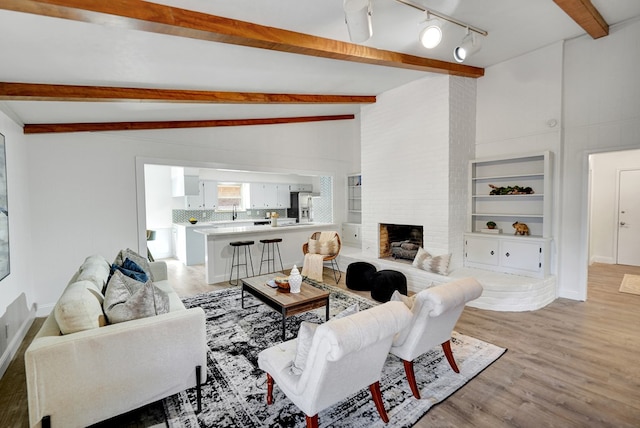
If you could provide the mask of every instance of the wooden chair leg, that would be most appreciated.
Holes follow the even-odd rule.
[[[409,361],[403,360],[405,370],[408,382],[411,390],[415,398],[420,399],[420,394],[417,385],[414,372],[413,361]]]
[[[450,340],[447,341],[441,344],[445,355],[450,365],[454,372],[459,373],[459,370],[455,361],[451,348]]]
[[[315,416],[311,416],[305,415],[306,417],[306,424],[307,428],[318,428],[318,414],[313,415]]]
[[[273,403],[273,387],[274,381],[272,377],[271,377],[269,373],[267,373],[267,404],[270,405]]]
[[[381,419],[386,423],[390,422],[384,406],[381,393],[379,381],[369,386],[375,404]]]

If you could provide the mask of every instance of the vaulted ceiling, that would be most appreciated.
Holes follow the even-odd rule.
[[[443,43],[433,50],[424,49],[417,41],[418,25],[424,18],[424,13],[393,0],[372,0],[374,37],[360,45],[349,42],[341,0],[302,2],[298,0],[189,0],[94,2],[75,0],[0,0],[0,108],[30,133],[224,126],[351,119],[363,104],[373,103],[380,93],[437,72],[476,78],[483,76],[484,68],[547,45],[589,33],[593,38],[606,37],[610,26],[640,16],[640,3],[636,0],[567,0],[541,1],[519,0],[414,0],[418,4],[488,31],[481,50],[464,64],[453,62],[452,51],[466,33],[464,28],[445,23]]]

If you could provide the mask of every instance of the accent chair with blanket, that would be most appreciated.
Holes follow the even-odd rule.
[[[302,249],[304,256],[303,268],[301,274],[305,277],[321,282],[323,279],[322,275],[325,262],[329,262],[334,274],[334,278],[337,284],[341,278],[342,273],[339,268],[337,261],[341,248],[341,242],[339,234],[334,231],[324,231],[313,233],[307,242],[303,244]]]

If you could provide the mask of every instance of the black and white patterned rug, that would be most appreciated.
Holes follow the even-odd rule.
[[[231,288],[183,299],[187,307],[202,306],[206,314],[208,346],[207,383],[203,385],[202,412],[196,413],[196,391],[191,389],[163,400],[168,426],[174,428],[242,427],[306,427],[304,414],[275,385],[273,393],[274,404],[266,405],[266,374],[257,367],[257,356],[260,351],[281,341],[281,315],[247,294],[245,298],[245,309],[241,308],[241,292],[239,288]],[[389,354],[380,382],[384,404],[390,419],[389,427],[410,427],[435,404],[441,402],[501,356],[506,349],[454,332],[452,340],[452,349],[461,374],[451,371],[440,346],[415,360],[415,372],[422,399],[416,400],[410,391],[401,359]],[[367,387],[353,396],[319,413],[319,426],[372,428],[386,426],[379,417]],[[357,301],[362,311],[378,303],[336,287],[324,284],[314,283],[318,287],[330,291],[330,316],[335,315]],[[324,322],[325,308],[287,318],[287,334],[292,337],[296,334],[301,321]]]

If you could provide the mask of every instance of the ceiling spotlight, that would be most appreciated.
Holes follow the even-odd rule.
[[[467,27],[467,32],[460,45],[454,49],[454,58],[457,62],[461,63],[463,62],[472,55],[480,50],[481,46],[481,43],[478,38],[475,37],[475,34],[471,33]]]
[[[347,25],[350,39],[352,42],[359,43],[367,41],[372,35],[372,24],[371,17],[372,13],[370,0],[343,0],[343,7],[345,15],[345,21]]]
[[[434,48],[439,45],[442,39],[442,31],[440,26],[440,22],[436,19],[431,19],[428,10],[427,13],[427,19],[424,23],[424,28],[420,31],[419,35],[419,39],[421,43],[425,48],[430,49]]]

